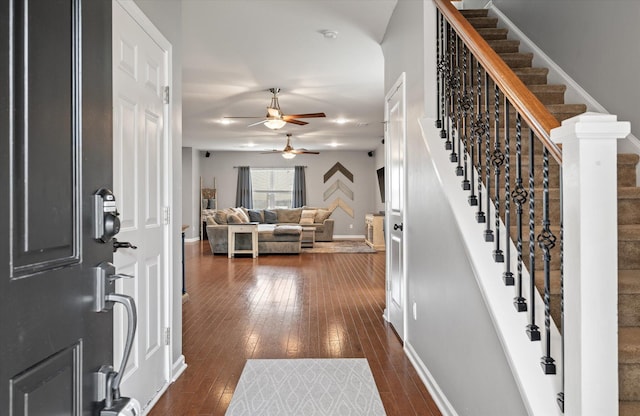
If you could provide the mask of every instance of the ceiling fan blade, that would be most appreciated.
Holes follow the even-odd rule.
[[[239,119],[256,118],[262,118],[265,116],[226,116],[223,118],[228,119]]]
[[[294,118],[288,119],[290,118],[283,117],[283,120],[287,122],[288,123],[299,125],[305,125],[309,123],[300,120],[292,119]]]
[[[301,118],[317,118],[326,117],[325,113],[306,113],[308,114],[303,114],[283,115],[283,119],[287,120],[287,118],[296,118],[294,119]]]
[[[251,127],[265,123],[265,122],[269,120],[261,120],[261,121],[248,125],[248,127]]]
[[[295,149],[291,151],[291,153],[300,154],[319,154],[319,152],[315,151],[310,151],[306,149]]]

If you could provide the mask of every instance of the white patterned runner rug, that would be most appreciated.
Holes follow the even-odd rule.
[[[385,411],[366,358],[359,359],[252,359],[247,361],[225,416],[303,416],[340,415],[349,416],[385,416]]]

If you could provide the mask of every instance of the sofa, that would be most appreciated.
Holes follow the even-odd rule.
[[[321,208],[304,207],[300,208],[264,210],[253,210],[242,208],[229,208],[221,210],[203,210],[203,218],[206,222],[206,231],[212,254],[226,254],[228,250],[228,223],[241,223],[252,222],[258,224],[258,254],[296,254],[301,252],[302,227],[315,227],[315,241],[333,241],[334,220],[329,218],[331,211]],[[250,235],[246,234],[236,235],[236,248],[241,249],[250,249]]]

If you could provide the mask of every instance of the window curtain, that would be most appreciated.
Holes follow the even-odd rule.
[[[252,192],[251,175],[249,166],[242,166],[238,168],[238,175],[236,197],[236,207],[243,207],[249,209],[253,209]]]
[[[305,170],[305,166],[295,166],[294,177],[293,189],[292,208],[305,206],[306,204],[306,189]]]

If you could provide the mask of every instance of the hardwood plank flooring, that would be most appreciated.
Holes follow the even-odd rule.
[[[256,259],[212,256],[207,243],[186,244],[186,283],[190,301],[183,304],[183,351],[188,367],[183,375],[171,386],[150,412],[150,416],[224,415],[247,359],[252,358],[367,358],[388,416],[413,415],[440,416],[440,412],[403,351],[402,346],[392,328],[382,318],[385,302],[385,253],[367,254],[314,254],[261,256]]]

